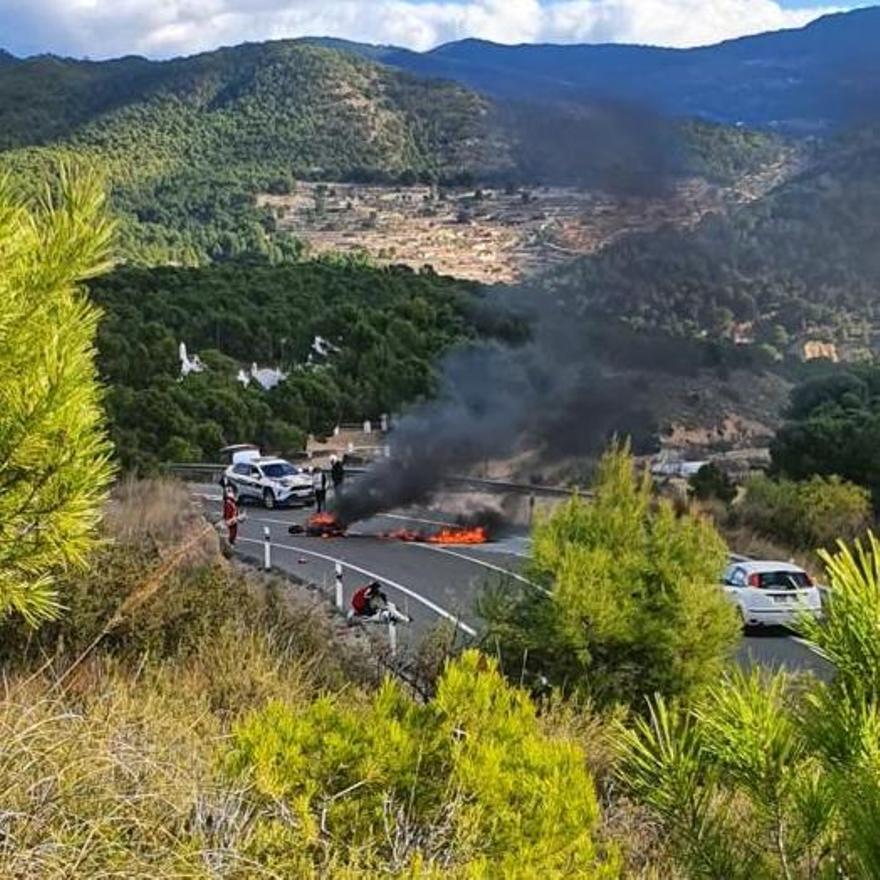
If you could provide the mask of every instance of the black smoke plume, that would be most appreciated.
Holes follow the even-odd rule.
[[[540,449],[549,461],[566,455],[594,453],[615,433],[644,432],[650,420],[630,379],[608,373],[590,353],[582,322],[571,322],[563,309],[544,299],[539,311],[532,308],[530,339],[518,345],[494,344],[473,345],[452,351],[441,363],[440,392],[436,399],[411,409],[397,421],[390,436],[390,456],[369,468],[366,474],[347,487],[336,505],[336,516],[347,525],[393,508],[427,502],[448,477],[465,474],[476,465],[522,451]]]

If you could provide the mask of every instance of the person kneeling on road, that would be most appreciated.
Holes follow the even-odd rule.
[[[374,581],[358,589],[352,597],[351,608],[348,615],[349,621],[384,623],[392,621],[403,623],[411,622],[410,618],[398,610],[393,603],[389,602],[379,583]]]

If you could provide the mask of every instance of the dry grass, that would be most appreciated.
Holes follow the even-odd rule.
[[[248,853],[265,853],[269,864],[275,847],[292,838],[274,836],[291,821],[287,811],[262,809],[243,786],[224,777],[222,757],[234,722],[273,699],[304,708],[320,693],[345,693],[345,700],[363,700],[373,677],[368,657],[341,642],[325,605],[291,591],[288,584],[226,563],[206,545],[193,555],[184,547],[206,525],[177,485],[161,481],[121,486],[115,494],[107,524],[108,543],[91,575],[72,586],[66,618],[21,650],[0,631],[7,657],[0,703],[0,876],[25,880],[72,878],[267,878],[281,875],[248,860]],[[649,878],[657,841],[650,824],[612,790],[613,728],[610,718],[560,701],[546,706],[542,718],[548,732],[572,736],[583,744],[605,803],[603,840],[621,848],[633,876]],[[449,645],[442,631],[421,657],[431,675],[438,671]],[[365,878],[375,874],[339,867],[322,876]]]
[[[187,658],[120,660],[99,647],[59,688],[59,678],[49,673],[34,676],[25,670],[6,679],[0,712],[0,877],[31,878],[107,877],[252,878],[277,876],[272,871],[250,863],[245,855],[260,818],[249,803],[246,788],[229,784],[221,771],[221,758],[230,726],[244,714],[273,700],[304,706],[327,688],[344,686],[330,641],[320,647],[314,621],[302,623],[309,630],[298,634],[293,623],[271,629],[231,621],[203,638]]]
[[[127,478],[118,483],[106,508],[103,523],[104,535],[116,544],[127,545],[137,545],[150,544],[162,548],[180,543],[183,536],[204,521],[200,509],[193,501],[185,484],[166,479],[137,480],[133,478]],[[206,536],[203,552],[208,553],[219,553],[219,542],[215,532],[211,540]]]
[[[200,801],[236,801],[236,791],[217,791],[211,779],[212,755],[221,735],[197,695],[160,696],[117,669],[93,667],[90,694],[58,696],[49,681],[37,680],[0,703],[0,735],[5,746],[0,754],[0,786],[3,807],[0,816],[0,876],[21,878],[104,877],[207,877],[213,843],[195,832],[190,823]],[[227,846],[229,859],[235,859],[235,842]]]

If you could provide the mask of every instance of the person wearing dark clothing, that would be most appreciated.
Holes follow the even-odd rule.
[[[323,469],[315,467],[312,471],[312,479],[316,503],[316,511],[319,513],[324,512],[326,506],[327,486],[327,476]]]
[[[333,484],[335,494],[340,494],[345,475],[344,469],[344,465],[341,459],[334,457],[331,460],[331,477]]]

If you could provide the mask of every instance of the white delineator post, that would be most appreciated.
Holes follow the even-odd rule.
[[[344,612],[343,570],[343,566],[341,562],[336,562],[335,567],[335,598],[337,609]]]
[[[271,538],[270,529],[268,526],[264,526],[264,570],[267,571],[271,570]]]
[[[397,626],[394,619],[390,618],[388,622],[389,648],[391,657],[396,659],[397,653]]]

